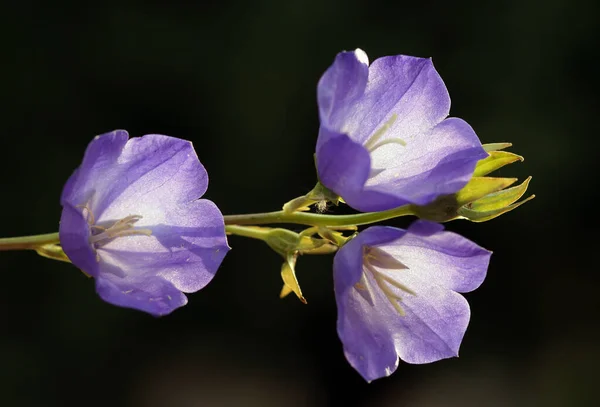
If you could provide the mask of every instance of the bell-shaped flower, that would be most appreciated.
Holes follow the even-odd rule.
[[[368,381],[390,375],[397,369],[399,358],[408,363],[421,364],[456,356],[470,318],[470,308],[464,297],[458,293],[471,291],[479,287],[486,275],[491,253],[459,235],[444,230],[442,225],[419,219],[406,230],[391,227],[375,226],[364,230],[339,249],[334,259],[334,285],[338,312],[337,331],[343,345],[345,355],[350,364]]]
[[[226,238],[223,216],[214,203],[201,197],[207,189],[208,177],[190,142],[176,138],[155,134],[129,139],[127,131],[119,130],[96,137],[88,146],[82,163],[66,183],[61,198],[63,209],[59,232],[62,248],[73,264],[95,279],[96,289],[101,298],[115,305],[138,309],[154,315],[164,315],[188,303],[185,294],[198,291],[210,282],[229,249]]]
[[[341,52],[319,81],[318,96],[320,127],[316,150],[316,162],[319,179],[324,186],[338,195],[350,206],[361,211],[381,211],[407,204],[426,205],[441,195],[456,193],[470,180],[477,162],[487,155],[473,129],[463,119],[449,118],[450,98],[445,85],[429,59],[400,55],[379,58],[370,65],[366,54],[358,48],[355,52]]]

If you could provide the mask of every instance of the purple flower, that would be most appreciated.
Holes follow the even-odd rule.
[[[470,309],[466,300],[458,293],[472,291],[482,283],[485,277],[491,253],[455,233],[444,231],[441,225],[421,220],[413,223],[408,230],[379,226],[371,227],[363,231],[339,250],[334,259],[334,277],[336,300],[338,311],[337,332],[343,344],[345,356],[351,365],[368,381],[390,375],[396,370],[399,358],[409,363],[420,364],[456,356],[470,318]]]
[[[316,150],[316,160],[320,183],[343,198],[347,204],[360,211],[382,211],[410,203],[421,205],[430,204],[437,196],[458,192],[469,180],[478,161],[488,156],[472,128],[463,119],[449,118],[450,98],[446,88],[430,59],[419,58],[401,55],[379,58],[369,66],[367,55],[361,49],[338,54],[333,64],[320,79],[318,86],[318,100],[321,125]]]
[[[151,135],[129,139],[127,131],[118,130],[97,137],[89,144],[82,163],[66,183],[61,198],[63,209],[59,231],[62,248],[73,264],[95,279],[97,293],[106,301],[119,306],[134,308],[155,315],[165,315],[187,303],[186,293],[198,291],[210,282],[228,250],[223,217],[216,205],[209,200],[199,199],[207,189],[208,177],[190,142],[162,135]]]

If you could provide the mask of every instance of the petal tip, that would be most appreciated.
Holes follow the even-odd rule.
[[[129,132],[123,129],[115,129],[115,130],[100,134],[95,136],[93,140],[98,140],[99,138],[113,136],[119,138],[124,138],[129,139]]]

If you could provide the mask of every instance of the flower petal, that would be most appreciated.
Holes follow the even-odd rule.
[[[147,312],[156,316],[166,315],[187,303],[187,297],[169,282],[155,275],[151,275],[135,278],[128,277],[124,279],[108,274],[96,278],[96,289],[98,293],[103,300],[118,306],[136,309]]]
[[[317,95],[321,124],[337,130],[341,130],[348,115],[352,113],[352,108],[359,98],[361,98],[366,87],[369,74],[368,62],[368,58],[364,51],[359,49],[349,52],[342,52],[337,55],[333,63],[323,75],[319,81],[317,89]],[[317,141],[317,148],[319,148],[321,142]]]
[[[338,311],[337,331],[344,348],[344,353],[349,363],[368,381],[376,379],[390,374],[396,369],[398,362],[398,356],[395,350],[393,341],[386,335],[387,329],[381,321],[373,327],[378,329],[364,329],[368,319],[364,320],[361,316],[367,316],[373,308],[368,298],[363,297],[354,285],[360,281],[363,273],[363,246],[375,245],[395,240],[402,236],[405,232],[400,229],[388,227],[371,227],[360,233],[341,248],[334,257],[334,286]],[[380,318],[375,312],[374,317]]]
[[[71,176],[63,189],[61,197],[61,206],[68,202],[74,205],[84,205],[93,196],[95,189],[101,189],[112,184],[114,179],[120,175],[122,169],[117,169],[115,165],[129,137],[127,132],[123,130],[115,130],[115,131],[96,136],[89,144],[87,148],[81,165]]]
[[[73,206],[88,204],[98,222],[120,219],[129,215],[144,213],[145,217],[159,216],[154,223],[160,222],[160,211],[155,210],[171,203],[186,202],[202,197],[208,185],[208,176],[189,141],[162,135],[153,134],[127,140],[127,133],[123,131],[116,131],[95,138],[88,147],[82,164],[72,176],[63,191],[62,202],[69,201]]]
[[[342,197],[349,206],[362,211],[380,211],[399,206],[406,202],[393,195],[375,190],[365,190],[364,186],[371,170],[369,153],[363,146],[351,140],[347,135],[335,133],[322,126],[320,130],[320,138],[327,140],[318,151],[316,161],[320,182],[326,187]]]
[[[370,171],[370,159],[368,151],[361,145],[352,141],[347,135],[335,133],[321,127],[320,134],[327,134],[322,137],[327,138],[327,142],[322,145],[318,151],[316,162],[320,182],[329,189],[344,197],[345,201],[352,206],[353,196],[360,196]]]
[[[383,146],[370,155],[365,148],[344,135],[335,133],[321,126],[320,137],[327,140],[317,152],[317,167],[321,183],[342,197],[348,205],[360,211],[381,211],[407,204],[426,205],[442,195],[455,193],[467,184],[471,178],[477,162],[488,155],[483,148],[473,130],[465,121],[455,118],[445,120],[433,129],[430,135],[431,146],[420,150],[411,150],[410,146]],[[389,155],[389,159],[397,160],[393,167],[376,170],[376,174],[371,179],[373,162],[381,159],[380,151]],[[401,151],[392,152],[394,148],[406,149],[405,153]]]
[[[449,357],[456,356],[469,321],[470,311],[467,301],[452,289],[464,291],[476,288],[485,276],[489,260],[490,253],[458,235],[443,231],[443,226],[425,221],[417,221],[407,231],[386,227],[372,227],[365,230],[338,251],[334,260],[334,275],[336,298],[338,309],[338,334],[343,344],[346,357],[350,363],[368,381],[389,375],[396,369],[398,357],[409,363],[427,363]],[[377,269],[380,274],[409,289],[414,295],[391,284],[386,287],[395,296],[401,298],[400,306],[406,315],[401,316],[390,301],[396,301],[385,295],[372,273],[363,271],[363,246],[373,246],[393,256],[409,269]],[[369,296],[365,295],[364,290],[369,290]],[[361,286],[355,286],[360,280]]]
[[[376,288],[371,290],[371,302],[367,301],[358,289],[354,287],[348,288],[341,296],[337,296],[338,314],[337,330],[344,347],[345,356],[351,365],[368,381],[387,376],[394,372],[398,364],[398,358],[410,363],[429,363],[445,358],[457,356],[459,347],[467,327],[470,315],[468,303],[460,294],[420,280],[413,276],[402,278],[402,283],[418,293],[414,296],[404,293],[401,305],[405,313],[404,317],[400,315],[381,291]],[[366,275],[371,287],[378,287],[372,276]],[[390,289],[397,291],[391,285]]]
[[[477,162],[488,155],[483,148],[477,136],[471,127],[463,120],[456,118],[450,118],[443,121],[429,132],[402,146],[391,144],[380,147],[372,153],[371,157],[374,169],[379,169],[378,174],[366,182],[366,189],[379,191],[396,197],[398,206],[407,203],[423,205],[431,202],[440,195],[454,193],[461,189],[471,178]]]
[[[344,354],[351,366],[358,371],[365,380],[369,382],[379,378],[388,376],[396,370],[399,360],[395,345],[386,322],[382,320],[381,315],[370,312],[374,306],[378,306],[378,302],[372,303],[360,294],[360,290],[351,287],[344,295],[343,300],[337,300],[338,314],[337,331],[339,337],[343,344]],[[369,319],[372,317],[378,318],[375,320]]]
[[[96,209],[100,221],[119,219],[132,214],[142,214],[146,220],[156,224],[162,222],[162,209],[166,206],[189,202],[202,196],[208,187],[208,176],[197,156],[191,142],[180,139],[162,135],[151,134],[138,138],[129,139],[117,161],[122,170],[122,174],[114,180]]]
[[[470,292],[479,287],[485,279],[490,259],[492,253],[469,240],[453,232],[444,231],[442,225],[423,220],[419,220],[412,223],[406,234],[398,240],[377,247],[391,255],[408,267],[407,274],[417,273],[419,278],[426,281],[434,282],[441,287],[458,292]]]
[[[422,279],[415,273],[406,272],[406,276],[402,276],[402,283],[417,293],[416,296],[404,295],[401,305],[405,311],[405,316],[400,317],[389,302],[381,304],[382,308],[387,307],[386,311],[379,313],[388,317],[381,322],[387,323],[388,332],[393,332],[401,338],[395,339],[395,346],[399,357],[405,362],[417,364],[428,363],[451,357],[456,357],[470,318],[470,309],[467,300],[456,292],[444,288],[428,280]],[[381,301],[388,301],[384,297]]]
[[[421,134],[432,128],[448,116],[450,108],[450,99],[446,86],[433,65],[431,59],[400,55],[379,58],[374,61],[369,70],[369,80],[365,94],[358,107],[359,114],[351,117],[353,124],[345,124],[357,129],[355,133],[358,140],[364,141],[390,119],[392,113],[398,117],[393,121],[381,140],[392,138],[399,138],[408,143]]]
[[[90,228],[88,223],[79,210],[68,203],[64,203],[59,229],[59,238],[63,250],[73,264],[90,276],[95,277],[98,275],[98,264],[95,252],[89,242]]]
[[[128,236],[120,237],[98,249],[102,262],[101,274],[110,273],[131,276],[144,279],[151,275],[156,275],[168,281],[177,289],[188,293],[198,291],[211,281],[229,248],[225,234],[225,228],[222,215],[214,203],[204,199],[191,202],[164,213],[165,224],[141,224],[145,219],[139,220],[140,227],[152,230],[152,236]]]
[[[450,99],[445,85],[429,59],[401,55],[378,58],[368,69],[368,83],[364,86],[364,71],[355,67],[359,62],[359,58],[355,56],[354,63],[348,55],[357,53],[340,53],[334,63],[323,76],[319,85],[319,94],[323,83],[329,84],[328,89],[346,89],[347,84],[358,84],[343,93],[344,97],[337,98],[338,103],[334,105],[325,103],[324,108],[320,108],[322,124],[336,131],[346,133],[354,140],[362,144],[394,114],[398,116],[382,139],[398,137],[408,142],[415,136],[432,128],[439,123],[448,115],[450,107]],[[332,110],[332,114],[324,115],[323,110],[327,111]],[[325,98],[318,97],[319,105]],[[362,96],[357,93],[364,88]]]

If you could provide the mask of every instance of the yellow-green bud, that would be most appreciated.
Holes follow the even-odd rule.
[[[413,206],[415,214],[421,218],[439,222],[444,222],[456,219],[466,219],[477,222],[487,221],[510,211],[535,197],[534,194],[521,202],[516,203],[524,194],[528,187],[531,177],[527,178],[522,184],[508,189],[518,179],[514,178],[501,178],[485,177],[490,173],[508,164],[524,160],[522,156],[500,150],[510,146],[510,143],[496,143],[483,146],[489,153],[488,157],[478,162],[474,171],[472,179],[459,191],[455,194],[440,197],[430,204],[422,206]]]

